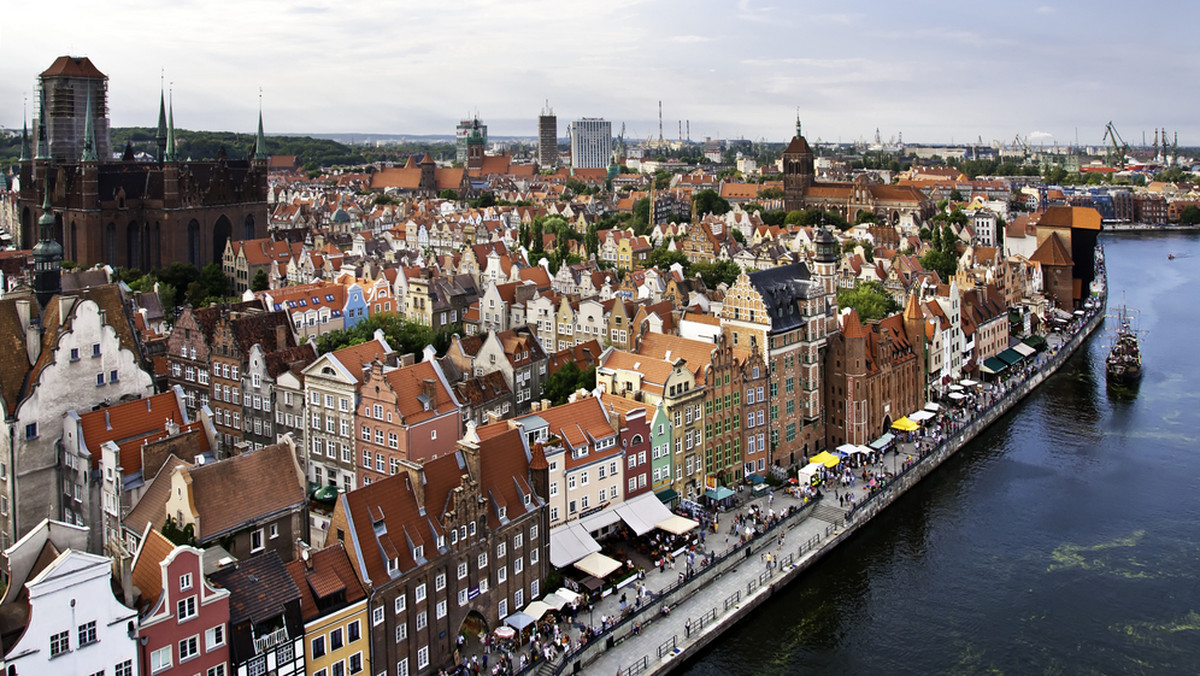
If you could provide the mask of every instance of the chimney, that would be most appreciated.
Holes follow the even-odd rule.
[[[498,422],[502,419],[500,414],[493,410],[486,413],[486,420],[485,424],[493,424]]]
[[[429,407],[431,408],[435,407],[437,397],[436,384],[434,380],[427,378],[422,381],[422,394],[427,398]]]
[[[541,402],[536,400],[531,402],[531,412],[535,413],[540,412],[541,408]]]
[[[282,349],[288,346],[288,337],[289,327],[284,323],[280,321],[275,328],[276,350]]]

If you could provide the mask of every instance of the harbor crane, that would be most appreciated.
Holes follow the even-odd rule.
[[[1125,163],[1125,159],[1129,151],[1129,147],[1116,129],[1112,121],[1109,121],[1106,126],[1104,136],[1102,140],[1105,142],[1111,142],[1112,147],[1107,153],[1108,156],[1107,161],[1109,165],[1119,168],[1124,168]]]

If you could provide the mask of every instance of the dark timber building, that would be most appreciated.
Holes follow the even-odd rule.
[[[107,78],[85,57],[61,57],[39,77],[40,110],[36,126],[37,152],[31,160],[28,139],[23,139],[18,204],[20,223],[18,248],[30,248],[39,237],[35,227],[42,215],[44,198],[48,189],[50,210],[55,222],[51,233],[63,249],[62,258],[86,266],[100,264],[153,270],[178,260],[201,266],[221,259],[227,241],[267,237],[267,159],[260,113],[255,155],[247,160],[229,160],[222,149],[214,161],[179,161],[175,154],[173,111],[168,125],[165,106],[160,103],[157,161],[134,161],[132,149],[126,148],[123,159],[114,161],[110,152],[106,100]]]

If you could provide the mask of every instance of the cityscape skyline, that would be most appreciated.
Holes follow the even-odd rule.
[[[827,142],[902,138],[909,143],[1011,142],[1018,134],[1032,144],[1100,144],[1109,119],[1131,145],[1164,126],[1188,146],[1199,132],[1186,113],[1192,93],[1172,83],[1193,81],[1197,67],[1169,43],[1129,43],[1128,27],[1106,3],[1012,3],[991,7],[873,5],[857,12],[831,13],[815,2],[775,7],[750,0],[680,4],[627,0],[595,6],[480,1],[453,13],[429,2],[338,6],[324,0],[299,5],[277,2],[191,4],[124,0],[103,11],[68,0],[52,15],[30,4],[13,8],[0,36],[0,125],[17,129],[34,115],[36,76],[60,55],[88,56],[108,77],[112,126],[154,126],[160,85],[174,91],[176,124],[185,129],[253,131],[261,92],[266,127],[270,134],[332,134],[447,135],[475,110],[496,136],[537,137],[537,116],[547,99],[558,115],[560,140],[570,119],[602,117],[634,139],[659,137],[658,102],[663,106],[662,137],[677,140],[681,123],[692,141],[714,138],[784,141],[792,135],[797,114],[809,139]],[[1189,5],[1171,10],[1181,22],[1199,13]],[[397,30],[381,29],[380,17],[393,17]],[[35,28],[53,19],[53,32]]]

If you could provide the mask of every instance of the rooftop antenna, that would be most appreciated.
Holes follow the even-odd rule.
[[[664,139],[663,135],[662,116],[662,102],[660,99],[658,102],[659,111],[658,109],[659,135],[659,144],[663,143]]]

